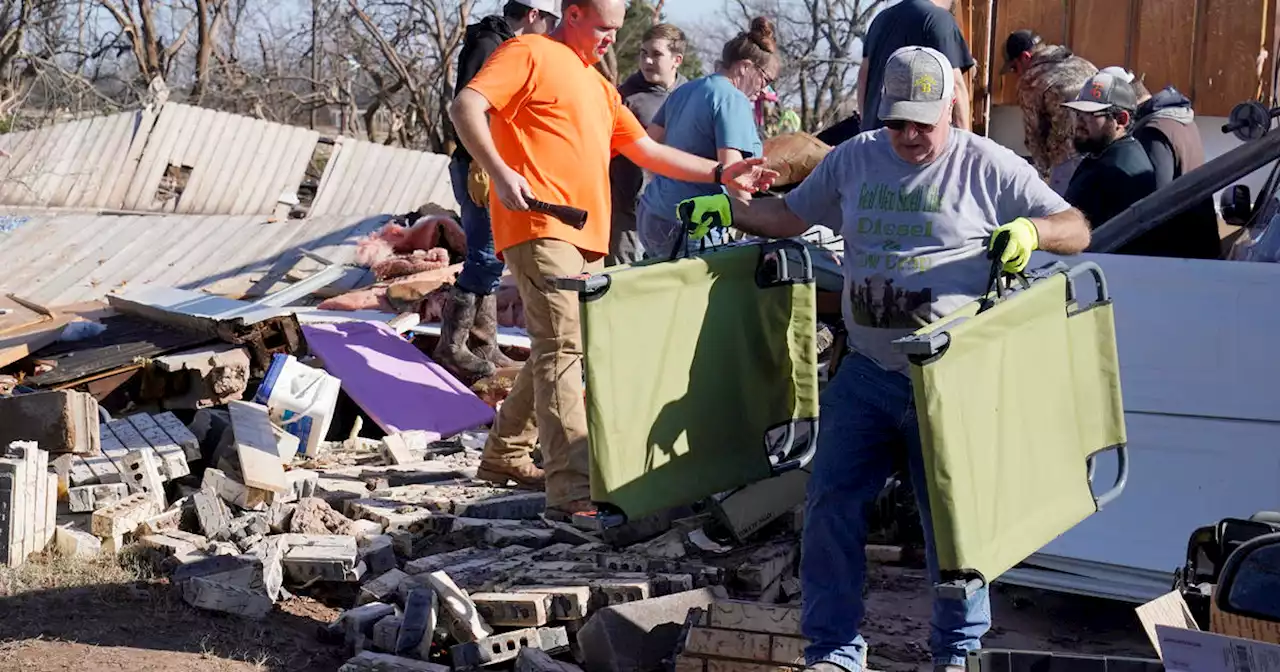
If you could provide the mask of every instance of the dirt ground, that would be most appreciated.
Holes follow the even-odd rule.
[[[88,565],[51,560],[26,566],[17,574],[0,575],[0,671],[47,672],[75,670],[147,672],[166,670],[205,672],[336,670],[346,658],[340,648],[324,644],[317,638],[317,627],[336,618],[339,611],[307,598],[283,602],[267,620],[256,622],[197,611],[186,606],[166,582],[145,580],[146,573],[105,562]],[[997,585],[992,596],[995,627],[984,643],[990,647],[1154,657],[1133,612],[1133,605],[1045,593]],[[928,661],[929,597],[922,570],[881,565],[873,568],[868,593],[867,636],[872,668],[886,672],[912,672]]]

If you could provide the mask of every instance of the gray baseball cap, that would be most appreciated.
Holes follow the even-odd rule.
[[[944,112],[954,96],[953,67],[942,53],[929,47],[910,46],[899,49],[892,53],[886,64],[883,76],[884,84],[878,114],[879,118],[886,121],[903,120],[932,125],[940,123]]]
[[[545,13],[550,14],[558,19],[562,16],[561,5],[561,0],[517,0],[522,4],[532,9],[536,9]]]
[[[1066,107],[1088,113],[1098,112],[1113,108],[1117,108],[1133,112],[1137,106],[1135,92],[1131,85],[1123,79],[1109,73],[1099,72],[1085,82],[1075,100],[1062,104]]]

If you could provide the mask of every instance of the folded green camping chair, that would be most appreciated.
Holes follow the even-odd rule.
[[[989,583],[1120,495],[1127,481],[1128,461],[1112,305],[1101,268],[1090,261],[1070,268],[1058,261],[1019,279],[1007,290],[994,263],[991,292],[946,318],[894,343],[911,359],[910,371],[918,413],[934,535],[943,582],[938,588],[939,595],[960,598]],[[1092,494],[1093,457],[1109,449],[1117,451],[1118,467],[1115,485],[1101,497]],[[1077,300],[1076,288],[1084,285],[1095,298],[1087,306]]]
[[[590,442],[592,498],[603,513],[633,520],[808,465],[816,446],[818,406],[815,281],[808,249],[800,241],[739,243],[717,248],[701,256],[612,267],[599,274],[557,279],[558,287],[580,292],[587,414]]]

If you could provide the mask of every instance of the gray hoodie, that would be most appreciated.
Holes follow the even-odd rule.
[[[620,230],[635,230],[636,225],[635,218],[636,201],[645,183],[644,171],[622,155],[612,158],[609,170],[612,194],[613,228]],[[653,118],[674,89],[688,81],[684,76],[678,74],[674,86],[670,89],[647,82],[641,73],[636,72],[618,87],[624,104],[647,129]]]

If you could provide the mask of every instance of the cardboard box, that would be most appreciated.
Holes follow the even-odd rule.
[[[1200,630],[1180,593],[1173,591],[1137,608],[1137,614],[1152,643],[1164,664],[1167,672],[1280,672],[1280,643],[1231,635],[1280,639],[1280,627],[1273,623],[1263,623],[1222,613],[1214,606],[1211,615],[1211,633]]]

